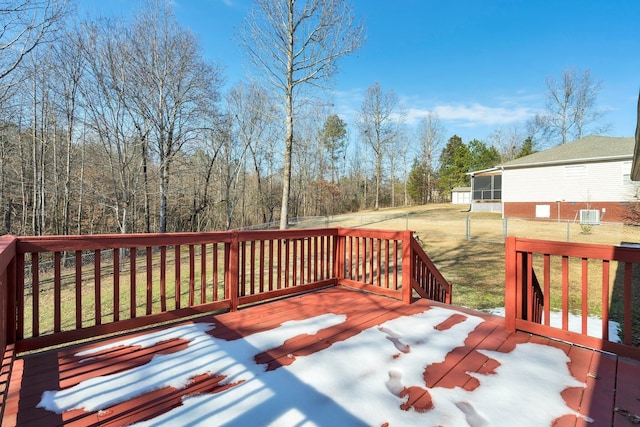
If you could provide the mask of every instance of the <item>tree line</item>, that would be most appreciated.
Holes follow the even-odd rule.
[[[452,186],[467,184],[466,171],[488,167],[535,150],[534,135],[551,135],[561,121],[550,107],[548,117],[539,114],[526,132],[497,130],[486,142],[475,140],[465,143],[454,134],[445,144],[445,130],[435,113],[424,117],[415,131],[407,131],[396,95],[373,82],[351,127],[322,100],[337,60],[364,43],[362,24],[356,22],[345,2],[334,0],[309,0],[296,7],[293,2],[257,0],[243,28],[241,42],[256,70],[256,75],[225,90],[223,66],[206,60],[196,36],[179,24],[168,0],[147,0],[130,21],[104,17],[81,20],[73,13],[73,3],[65,0],[25,0],[2,11],[0,70],[0,215],[3,233],[39,235],[220,230],[278,222],[285,228],[292,216],[330,215],[357,210],[448,200]],[[581,111],[580,128],[574,123],[579,114],[570,107],[577,91],[566,102],[563,138],[574,129],[582,129],[594,120],[594,102]]]

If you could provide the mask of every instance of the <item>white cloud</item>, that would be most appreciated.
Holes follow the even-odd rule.
[[[433,110],[442,120],[446,120],[466,122],[469,126],[484,125],[504,125],[516,123],[524,121],[532,115],[532,109],[525,107],[496,107],[488,106],[476,103],[470,104],[448,104],[436,106]]]

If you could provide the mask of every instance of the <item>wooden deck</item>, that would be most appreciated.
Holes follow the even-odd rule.
[[[420,412],[428,426],[433,412],[429,390],[459,387],[471,391],[480,386],[476,375],[492,375],[500,363],[480,352],[485,350],[509,353],[520,343],[536,343],[562,350],[569,357],[568,367],[572,376],[586,387],[567,387],[561,394],[568,407],[593,421],[569,414],[553,421],[554,426],[631,426],[640,414],[640,362],[575,346],[522,332],[508,333],[504,327],[504,319],[420,299],[408,305],[398,300],[338,286],[261,304],[233,312],[204,316],[191,321],[215,323],[215,329],[207,333],[219,339],[234,340],[278,327],[285,321],[300,320],[327,313],[347,315],[344,322],[321,330],[315,335],[299,335],[286,341],[283,345],[256,355],[254,360],[272,370],[295,363],[296,358],[319,352],[389,320],[422,312],[433,307],[441,307],[457,311],[435,328],[444,333],[469,315],[479,316],[485,319],[467,336],[464,345],[454,348],[442,362],[430,364],[424,372],[424,385],[403,390],[404,410]],[[214,394],[235,385],[221,383],[223,376],[212,374],[193,377],[186,388],[178,389],[166,386],[102,410],[91,412],[75,409],[58,414],[37,407],[45,391],[67,389],[87,379],[123,371],[148,363],[154,355],[174,353],[187,347],[184,340],[172,339],[148,348],[124,347],[101,351],[91,359],[77,356],[78,352],[111,342],[117,338],[103,340],[21,356],[15,361],[2,426],[108,426],[125,425],[154,418],[182,404],[182,397],[200,394]],[[521,396],[523,418],[528,410],[545,411],[529,401],[533,396]],[[351,407],[347,410],[357,419],[361,409]],[[389,426],[403,424],[391,416],[386,422]],[[471,418],[466,418],[471,426],[486,425]],[[516,426],[518,420],[509,420]],[[139,332],[125,337],[143,334]]]

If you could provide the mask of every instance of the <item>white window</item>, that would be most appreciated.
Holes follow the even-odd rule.
[[[550,205],[536,205],[536,218],[550,218]]]

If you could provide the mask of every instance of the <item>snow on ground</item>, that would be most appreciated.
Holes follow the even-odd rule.
[[[432,308],[418,314],[391,320],[308,356],[296,356],[292,364],[268,372],[254,361],[254,356],[284,343],[287,339],[303,334],[316,334],[319,330],[344,322],[345,315],[328,314],[305,320],[286,322],[277,328],[232,341],[217,339],[205,333],[215,325],[205,324],[188,324],[131,340],[123,340],[109,346],[151,345],[172,337],[190,341],[186,349],[170,354],[157,355],[147,364],[121,373],[90,379],[68,389],[44,392],[39,407],[59,413],[76,407],[90,411],[100,410],[167,385],[182,389],[192,377],[206,373],[226,376],[224,384],[234,384],[222,392],[185,397],[181,406],[155,418],[138,424],[142,426],[179,425],[255,425],[259,426],[366,425],[489,426],[511,426],[516,419],[521,426],[550,426],[553,420],[565,414],[576,414],[565,403],[560,394],[566,387],[585,387],[568,373],[567,356],[557,348],[530,343],[520,344],[511,352],[481,351],[484,355],[498,362],[499,366],[490,374],[471,374],[480,384],[475,390],[426,388],[423,375],[427,365],[442,362],[452,349],[463,345],[466,338],[483,320],[479,317],[466,314],[464,320],[441,332],[434,328],[458,312],[443,308]],[[433,408],[402,408],[407,402],[405,391],[413,387],[427,390],[432,398]],[[108,348],[100,347],[77,355],[86,356]]]
[[[595,316],[587,316],[587,335],[598,338],[602,338],[602,319]],[[580,333],[582,329],[582,317],[579,315],[568,313],[568,330],[571,331]],[[616,342],[621,342],[619,335],[620,327],[619,323],[614,321],[609,320],[608,326],[609,336],[609,341]],[[550,326],[558,328],[562,328],[562,319],[560,311],[550,311]],[[489,313],[503,317],[505,316],[505,309],[501,307],[486,310]]]

